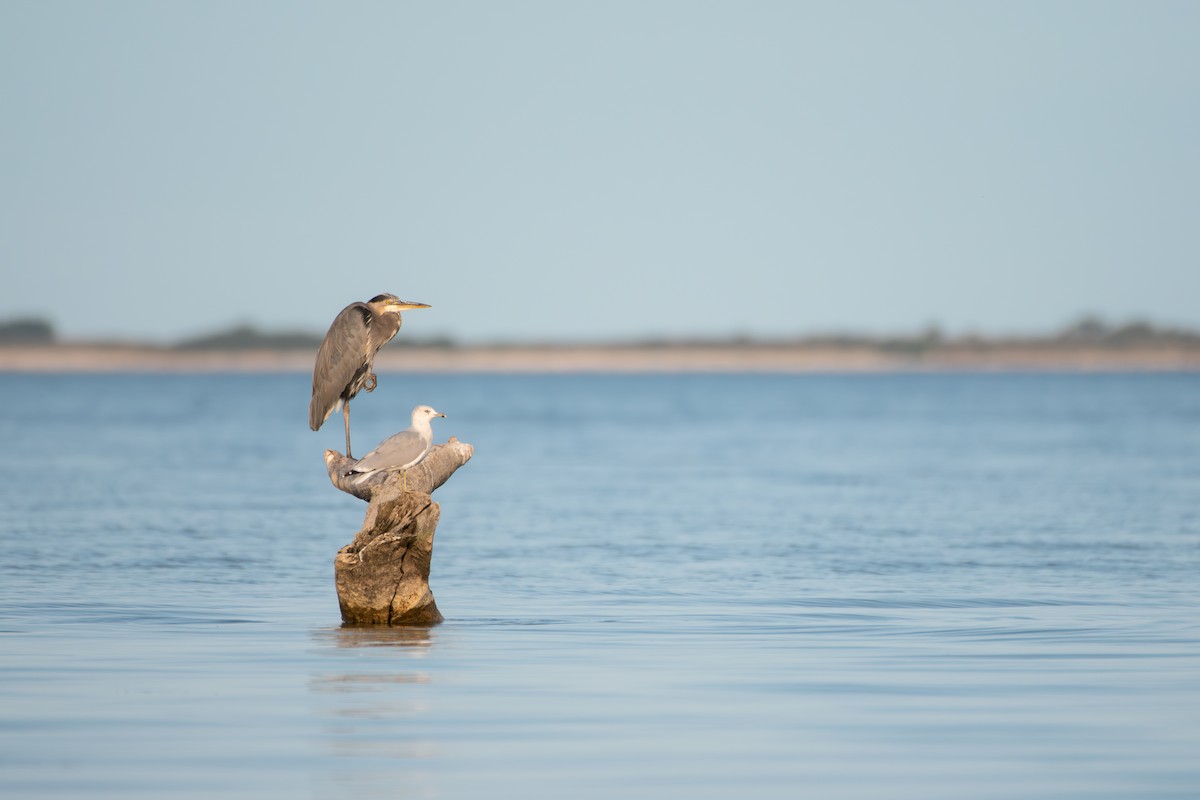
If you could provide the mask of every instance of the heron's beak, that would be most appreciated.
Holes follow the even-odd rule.
[[[399,310],[410,310],[415,309],[430,308],[430,306],[426,304],[406,301],[401,301],[395,306]]]

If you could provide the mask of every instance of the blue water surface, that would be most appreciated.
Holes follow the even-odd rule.
[[[476,456],[434,495],[442,504],[431,584],[447,622],[429,629],[342,629],[332,582],[332,557],[359,529],[366,505],[329,485],[321,452],[343,446],[339,417],[316,434],[307,429],[307,375],[0,375],[0,442],[0,796],[18,798],[484,798],[1193,798],[1200,783],[1200,376],[1007,374],[572,376],[381,374],[379,389],[353,403],[354,442],[361,453],[407,424],[411,406],[426,402],[449,415],[434,431],[475,445]]]

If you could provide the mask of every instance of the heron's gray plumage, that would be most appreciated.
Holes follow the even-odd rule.
[[[356,385],[360,378],[365,378],[366,367],[370,359],[367,348],[370,312],[364,303],[353,303],[336,316],[318,351],[313,374],[312,395],[310,403],[310,428],[317,431],[342,399],[343,393],[352,397],[363,387]]]
[[[373,363],[376,352],[396,335],[402,324],[400,309],[427,308],[425,304],[402,301],[390,294],[381,294],[364,303],[358,302],[347,305],[336,317],[319,347],[314,367],[309,415],[310,429],[318,430],[334,410],[342,405],[345,418],[347,450],[349,456],[349,403],[363,388],[370,392],[374,387]]]

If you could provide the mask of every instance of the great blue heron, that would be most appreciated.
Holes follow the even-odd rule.
[[[333,411],[341,404],[345,423],[347,457],[351,457],[349,403],[360,390],[373,391],[377,382],[372,366],[376,352],[396,335],[402,324],[400,311],[430,307],[426,304],[403,301],[391,294],[376,295],[366,303],[358,302],[350,304],[339,313],[331,325],[318,351],[314,368],[309,422],[312,430],[317,431]]]
[[[433,436],[431,424],[432,418],[446,416],[426,404],[413,408],[410,427],[386,439],[349,469],[346,474],[360,480],[366,476],[381,471],[402,471],[405,491],[407,491],[407,470],[421,462],[431,449]]]

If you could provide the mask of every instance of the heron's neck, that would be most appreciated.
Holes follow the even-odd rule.
[[[391,312],[379,315],[377,321],[379,339],[384,343],[391,340],[398,332],[402,324],[401,314],[398,312]]]

